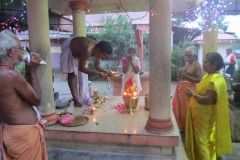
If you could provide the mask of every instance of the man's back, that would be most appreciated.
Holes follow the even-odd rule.
[[[74,57],[78,58],[82,58],[87,59],[91,57],[92,55],[93,48],[95,47],[96,43],[95,41],[90,38],[86,37],[76,37],[72,38],[70,45],[70,48]]]

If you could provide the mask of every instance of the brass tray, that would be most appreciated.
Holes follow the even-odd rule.
[[[74,117],[74,122],[73,120],[72,124],[61,124],[59,121],[60,124],[67,127],[71,127],[80,126],[86,124],[89,120],[89,118],[85,116],[79,115],[75,116]]]
[[[96,95],[92,95],[90,96],[92,99],[99,98],[98,94],[96,97]]]
[[[110,70],[108,74],[108,77],[113,78],[114,77],[118,77],[122,75],[118,72],[115,72]]]
[[[122,75],[120,73],[116,73],[113,75],[109,75],[108,77],[112,78],[116,77],[120,77]]]

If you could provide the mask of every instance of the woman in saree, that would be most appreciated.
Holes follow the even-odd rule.
[[[204,61],[203,68],[206,73],[203,78],[198,85],[195,92],[189,89],[186,90],[186,95],[191,98],[188,105],[188,110],[186,120],[186,135],[185,139],[186,153],[190,160],[216,160],[218,156],[232,152],[232,146],[230,130],[230,124],[228,104],[227,89],[226,83],[224,77],[218,72],[224,65],[223,59],[219,53],[208,53]]]

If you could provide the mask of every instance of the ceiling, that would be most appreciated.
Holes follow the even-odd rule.
[[[112,13],[123,12],[134,12],[147,11],[154,5],[154,0],[150,0],[153,4],[149,4],[149,0],[85,0],[89,6],[87,9],[86,14],[100,14],[108,12]],[[26,8],[23,4],[23,2],[27,3],[29,0],[13,0],[11,3],[11,0],[0,0],[0,23],[8,22],[12,14],[18,18],[23,14],[23,17],[27,17],[25,12]],[[72,10],[68,6],[70,0],[48,0],[49,14],[49,20],[50,24],[58,24],[59,20],[63,16],[67,16],[72,15]],[[186,11],[194,12],[196,6],[195,2],[203,1],[201,0],[172,0],[172,8],[173,16],[179,18],[184,18],[186,15]],[[225,0],[227,5],[225,14],[232,15],[240,15],[240,0]],[[27,20],[23,20],[18,22],[21,29],[23,31],[27,29]],[[0,30],[5,29],[0,27]],[[7,6],[6,3],[10,3]],[[157,11],[153,11],[156,13],[157,15]],[[155,0],[160,1],[162,0]]]
[[[149,5],[150,7],[154,4],[149,4],[149,0],[86,0],[86,1],[89,6],[89,13],[87,10],[86,14],[96,14],[109,12],[113,13],[118,12],[124,12],[124,10],[128,12],[132,12],[145,11],[149,10]],[[27,3],[27,0],[13,0],[11,3],[11,0],[0,0],[0,18],[2,18],[2,14],[10,14],[12,15],[16,13],[16,12],[20,12],[25,10],[25,6],[22,6],[23,2]],[[48,6],[51,11],[59,15],[68,16],[68,15],[72,15],[72,11],[68,6],[70,0],[48,0]],[[185,12],[186,10],[190,11],[195,9],[196,7],[195,1],[196,2],[203,1],[201,0],[172,0],[172,12],[179,13],[179,14]],[[240,13],[240,0],[225,0],[225,1],[227,5],[225,14],[235,15],[239,15]],[[154,3],[154,0],[150,1]],[[153,11],[156,12],[157,14],[157,11]],[[8,5],[5,4],[8,3]],[[161,0],[156,0],[159,1]]]
[[[149,1],[150,0],[86,0],[89,6],[90,11],[85,13],[88,14],[96,14],[108,12],[124,12],[124,10],[130,12],[144,11],[149,10],[149,5],[151,6],[154,4],[149,4]],[[48,0],[48,4],[51,11],[57,13],[57,14],[66,16],[67,15],[72,15],[72,11],[71,10],[68,6],[70,0]],[[188,10],[193,10],[196,8],[196,4],[194,3],[198,3],[205,0],[172,0],[172,12],[182,12]],[[240,14],[240,0],[225,0],[225,4],[227,4],[226,10],[228,11],[224,14],[236,15]]]
[[[118,12],[124,12],[124,10],[128,12],[132,12],[143,11],[149,10],[149,5],[151,6],[155,3],[154,2],[153,0],[153,4],[148,4],[150,3],[149,0],[86,0],[89,6],[90,11],[85,13],[88,14],[96,14],[108,12],[113,12],[111,13]],[[60,4],[59,0],[49,0],[48,2],[50,10],[60,15],[64,15],[64,16],[68,15],[72,15],[72,11],[71,10],[68,6],[70,0],[62,0]],[[195,0],[172,0],[172,6],[173,12],[177,12],[181,11],[190,10],[194,9],[196,5],[192,2],[190,2]]]

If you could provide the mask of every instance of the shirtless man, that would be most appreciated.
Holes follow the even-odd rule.
[[[196,59],[197,53],[197,48],[193,46],[192,46],[185,48],[185,62],[186,62],[184,67],[183,70],[178,72],[178,76],[180,80],[177,85],[174,97],[172,101],[173,111],[180,131],[184,132],[185,130],[185,126],[187,109],[188,103],[190,98],[186,96],[185,91],[187,88],[195,91],[196,87],[196,84],[199,83],[202,78],[202,71],[201,67],[199,63]]]
[[[42,57],[35,53],[31,53],[31,60],[28,64],[26,61],[26,79],[18,72],[14,70],[15,65],[19,64],[22,60],[22,57],[24,53],[21,47],[21,42],[11,31],[5,30],[0,33],[0,103],[0,115],[3,121],[0,127],[0,144],[2,148],[2,153],[3,159],[9,159],[9,157],[13,157],[16,159],[47,159],[47,155],[46,151],[44,138],[43,134],[42,127],[38,122],[39,122],[36,115],[37,110],[35,111],[32,106],[39,106],[41,99],[41,93],[38,81],[36,72]],[[45,150],[43,154],[44,148]]]
[[[197,60],[196,59],[197,55],[195,51],[193,50],[197,49],[193,47],[195,46],[191,46],[185,49],[185,62],[186,62],[184,67],[183,70],[178,72],[178,76],[180,79],[180,81],[189,81],[193,83],[199,83],[201,81],[202,77],[202,71],[201,66]]]
[[[112,49],[111,44],[105,41],[102,41],[98,43],[95,41],[87,37],[72,37],[74,38],[69,38],[65,40],[62,44],[61,48],[62,52],[60,59],[60,66],[62,73],[68,73],[68,84],[72,94],[75,107],[80,107],[83,105],[87,105],[91,104],[91,99],[89,95],[88,88],[88,74],[96,75],[102,78],[106,78],[108,72],[100,67],[100,63],[102,58],[107,58],[112,53]],[[89,58],[96,56],[94,66],[96,70],[91,70],[86,67],[87,62]]]

